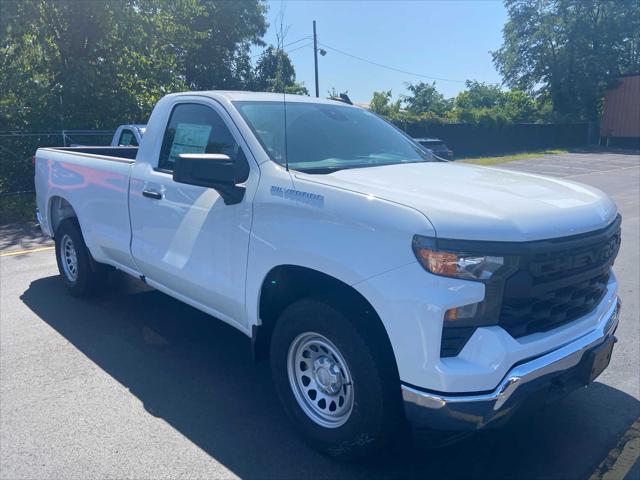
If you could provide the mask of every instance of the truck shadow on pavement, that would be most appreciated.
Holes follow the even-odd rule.
[[[500,429],[476,433],[454,444],[437,448],[418,440],[410,448],[401,448],[366,463],[340,463],[324,457],[307,447],[294,432],[281,410],[272,386],[268,364],[253,364],[249,341],[242,333],[157,291],[149,290],[137,281],[115,273],[107,293],[89,301],[78,300],[68,294],[58,277],[41,278],[32,282],[20,298],[30,309],[97,365],[142,401],[148,413],[161,418],[217,461],[240,477],[261,478],[427,477],[431,475],[458,477],[584,478],[589,476],[622,434],[640,414],[640,402],[625,393],[597,382],[588,389],[576,392],[561,402]]]

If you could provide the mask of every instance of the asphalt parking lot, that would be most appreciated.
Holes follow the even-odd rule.
[[[307,448],[290,427],[280,409],[271,383],[267,364],[253,365],[248,341],[240,332],[137,282],[116,274],[111,278],[111,289],[92,301],[80,301],[67,294],[58,278],[53,252],[27,228],[4,228],[2,237],[0,320],[0,477],[4,479],[77,478],[396,478],[408,477],[551,478],[589,478],[609,454],[611,458],[593,478],[608,472],[613,478],[640,478],[637,456],[631,455],[632,471],[615,461],[635,434],[631,428],[640,416],[640,220],[640,156],[628,154],[585,153],[549,156],[500,165],[505,168],[563,177],[595,186],[612,195],[623,215],[623,245],[615,266],[623,307],[617,343],[610,368],[589,388],[577,391],[567,398],[499,430],[480,432],[449,445],[439,446],[440,438],[424,438],[365,464],[338,463]]]

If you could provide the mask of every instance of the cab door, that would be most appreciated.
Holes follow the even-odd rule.
[[[246,145],[226,111],[215,101],[199,97],[178,97],[171,109],[157,158],[138,159],[133,169],[130,196],[130,206],[132,229],[132,253],[137,265],[149,284],[241,328],[245,328],[244,296],[249,239],[252,213],[251,202],[259,177],[257,165],[252,159]],[[228,155],[234,162],[237,183],[243,182],[246,189],[244,197],[239,203],[227,205],[217,191],[211,188],[175,183],[172,178],[173,164],[180,153],[220,153]]]

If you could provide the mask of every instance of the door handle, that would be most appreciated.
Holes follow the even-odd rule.
[[[159,200],[163,197],[162,193],[153,190],[145,189],[142,191],[142,195],[146,197]]]

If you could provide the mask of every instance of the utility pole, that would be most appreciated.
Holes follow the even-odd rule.
[[[313,40],[314,54],[315,76],[315,91],[316,97],[319,97],[319,91],[318,68],[318,52],[317,43],[316,26],[316,22],[314,19],[313,24]]]

